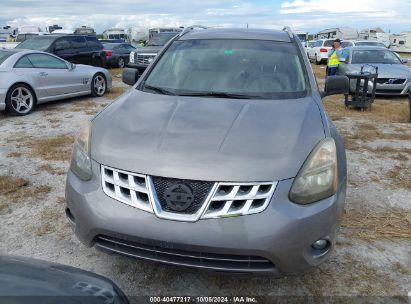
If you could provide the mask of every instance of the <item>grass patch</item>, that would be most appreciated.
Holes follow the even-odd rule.
[[[373,104],[371,109],[363,112],[352,109],[346,109],[344,103],[344,95],[336,95],[334,96],[329,96],[323,99],[323,103],[326,110],[332,120],[340,120],[347,117],[350,117],[358,119],[366,119],[375,123],[380,122],[385,122],[389,123],[393,122],[404,123],[409,123],[409,106],[406,98],[396,97],[395,100],[386,100],[377,98]]]
[[[38,169],[46,172],[52,175],[63,175],[67,172],[64,170],[55,168],[49,164],[46,164],[39,166]]]
[[[12,176],[0,176],[0,213],[9,208],[11,203],[15,203],[19,201],[26,200],[36,200],[44,198],[44,196],[50,192],[51,188],[47,186],[34,186],[30,185],[29,181],[24,179]]]
[[[12,152],[8,154],[7,153],[7,157],[11,157],[18,158],[22,156],[23,155],[19,152]]]
[[[43,236],[50,233],[54,233],[58,231],[58,226],[60,225],[56,224],[63,218],[64,218],[62,213],[52,209],[46,209],[41,215],[39,223],[40,223],[36,230],[36,235],[39,236]]]
[[[348,210],[343,217],[341,226],[347,230],[347,235],[365,240],[388,239],[392,239],[394,238],[411,240],[411,212],[407,210],[397,208],[395,209],[390,209],[383,212],[370,213],[359,212],[356,210]]]
[[[103,96],[110,100],[113,100],[117,98],[129,89],[128,87],[114,87]]]
[[[31,144],[31,155],[34,156],[40,157],[45,160],[69,160],[71,155],[72,145],[74,142],[74,137],[70,135],[62,135],[54,137],[41,139],[33,140]]]
[[[389,170],[385,175],[388,182],[392,187],[397,188],[402,188],[407,189],[411,191],[411,176],[409,168],[406,163],[401,163],[400,165],[396,165],[393,169]]]

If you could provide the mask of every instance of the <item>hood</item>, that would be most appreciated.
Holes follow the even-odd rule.
[[[374,64],[372,65],[378,67],[378,78],[406,78],[404,79],[411,77],[411,68],[404,64]],[[351,64],[349,68],[349,72],[360,72],[361,68],[364,64]]]
[[[118,303],[128,303],[123,293],[113,282],[106,278],[93,273],[76,268],[59,264],[38,260],[20,257],[10,256],[0,256],[0,296],[6,296],[17,297],[10,302],[15,303],[29,303],[28,297],[42,297],[37,300],[32,302],[45,303],[56,303],[56,297],[59,297],[58,303],[71,304],[93,303],[97,304],[112,303],[115,297]]]
[[[133,89],[127,93],[97,116],[93,122],[92,133],[91,155],[94,160],[102,164],[127,171],[157,176],[214,181],[275,181],[295,177],[308,155],[314,147],[325,135],[319,108],[315,101],[310,97],[294,100],[252,100],[224,99],[172,96],[146,93]]]
[[[145,46],[147,47],[138,48],[135,50],[133,51],[136,53],[157,53],[164,47],[162,46]]]

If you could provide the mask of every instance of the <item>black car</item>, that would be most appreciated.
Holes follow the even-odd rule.
[[[35,303],[52,304],[56,303],[63,304],[129,304],[128,299],[115,283],[104,277],[91,272],[68,266],[34,259],[12,256],[0,256],[0,303],[27,304]]]
[[[126,69],[123,72],[123,82],[132,85],[137,81],[139,75],[143,73],[148,66],[154,59],[166,43],[176,36],[180,34],[180,32],[162,32],[153,35],[144,47],[136,49],[134,52],[130,53],[129,62]]]
[[[130,44],[126,43],[103,43],[104,49],[106,52],[107,62],[107,66],[123,68],[128,62],[129,61],[130,53],[136,49],[135,47]]]
[[[106,65],[107,60],[103,45],[99,42],[97,38],[93,36],[75,35],[43,35],[26,40],[19,44],[16,48],[23,49],[28,49],[44,51],[58,56],[73,63],[90,65],[102,67]]]

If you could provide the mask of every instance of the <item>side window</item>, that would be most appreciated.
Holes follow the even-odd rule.
[[[32,68],[34,67],[30,61],[27,56],[24,56],[18,60],[14,67],[15,68]]]
[[[73,48],[86,48],[87,46],[85,38],[81,36],[74,36],[69,38],[71,39],[70,40]]]
[[[131,51],[136,50],[134,49],[136,48],[131,45],[125,45],[125,46],[128,51]]]
[[[31,55],[27,55],[27,56],[35,68],[59,69],[66,69],[68,68],[65,62],[55,57],[49,55],[43,54],[29,54]]]
[[[91,48],[96,48],[101,49],[103,48],[101,44],[96,37],[86,37],[87,42],[87,46]]]
[[[55,43],[54,49],[57,50],[63,50],[70,49],[71,47],[70,41],[66,38],[59,38]]]

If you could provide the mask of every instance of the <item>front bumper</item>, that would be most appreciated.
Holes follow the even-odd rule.
[[[137,69],[141,71],[142,73],[148,66],[148,65],[133,63],[130,62],[126,64],[126,67],[134,69]]]
[[[0,89],[0,111],[4,111],[6,106],[5,101],[6,101],[7,91],[6,89]]]
[[[67,179],[66,190],[67,214],[77,236],[87,246],[95,246],[126,255],[170,264],[224,271],[249,272],[267,272],[277,275],[297,273],[310,267],[318,265],[328,258],[335,245],[335,234],[338,229],[345,199],[345,183],[343,183],[336,195],[311,205],[305,206],[296,205],[288,200],[288,193],[292,183],[292,179],[279,182],[270,204],[266,210],[258,214],[237,217],[201,220],[194,223],[160,219],[153,214],[126,205],[107,196],[102,190],[100,176],[100,165],[93,161],[93,178],[86,182],[79,180],[70,170]],[[331,246],[325,251],[316,251],[310,245],[319,239],[327,239]],[[267,261],[256,266],[255,261]],[[249,258],[248,265],[242,262]],[[213,264],[208,261],[214,257]]]

